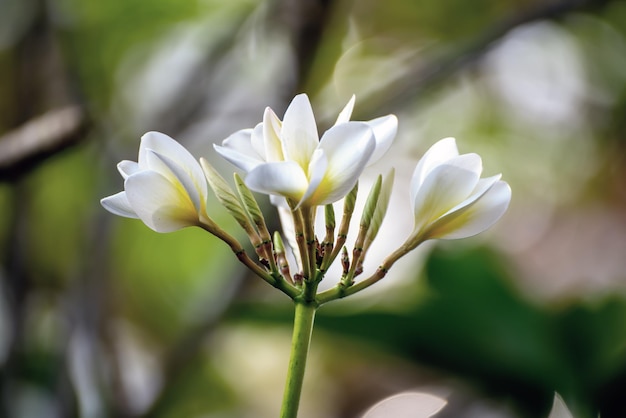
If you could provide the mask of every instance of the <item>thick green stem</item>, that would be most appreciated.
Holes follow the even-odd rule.
[[[295,305],[294,327],[293,331],[291,352],[280,418],[296,418],[298,410],[303,383],[308,353],[317,305],[306,301],[296,300]]]

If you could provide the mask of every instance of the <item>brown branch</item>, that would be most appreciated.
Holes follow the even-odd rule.
[[[27,122],[23,125],[7,133],[0,137],[0,180],[13,180],[20,177],[31,170],[45,159],[74,144],[84,137],[88,125],[86,116],[82,108],[77,106],[68,106],[50,111]]]

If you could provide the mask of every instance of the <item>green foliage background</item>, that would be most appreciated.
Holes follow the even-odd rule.
[[[138,221],[116,218],[101,208],[98,199],[121,190],[114,164],[123,159],[135,159],[140,135],[158,129],[180,140],[198,157],[214,158],[212,145],[238,129],[253,127],[269,104],[280,116],[295,93],[308,92],[323,130],[352,93],[357,95],[356,119],[367,119],[393,112],[401,118],[398,139],[381,171],[395,164],[404,178],[430,144],[445,136],[457,136],[461,151],[482,154],[488,172],[502,172],[513,188],[513,201],[506,217],[483,237],[425,247],[392,280],[399,282],[323,308],[318,315],[302,408],[302,417],[359,417],[374,403],[394,393],[416,389],[446,397],[450,403],[437,417],[527,417],[547,416],[555,391],[561,394],[577,417],[624,417],[626,408],[621,396],[626,378],[625,214],[624,162],[626,91],[626,4],[622,1],[459,1],[320,1],[2,0],[0,10],[0,416],[10,418],[55,417],[276,417],[287,363],[292,307],[287,299],[245,272],[226,247],[203,231],[190,229],[164,235],[154,233]],[[48,148],[38,136],[58,131],[46,123],[36,132],[23,130],[66,105],[80,110],[80,126],[61,133]],[[212,201],[212,215],[226,229],[244,239],[224,210]],[[400,217],[385,221],[409,230],[412,220]],[[279,227],[273,208],[263,200],[270,225]],[[226,177],[232,168],[214,160]],[[396,242],[384,237],[390,253]]]

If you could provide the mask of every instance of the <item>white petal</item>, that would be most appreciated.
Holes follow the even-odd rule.
[[[120,173],[124,179],[124,180],[130,176],[131,175],[140,170],[139,166],[137,162],[126,160],[124,160],[119,163],[118,162],[117,168]]]
[[[313,112],[308,97],[304,94],[300,94],[295,97],[287,109],[283,121],[281,135],[283,146],[283,152],[286,160],[291,160],[296,162],[306,171],[311,157],[319,142],[319,137]]]
[[[442,409],[447,403],[447,401],[436,396],[424,393],[404,393],[395,395],[385,399],[375,405],[366,412],[363,418],[427,418],[431,417]]]
[[[255,148],[252,143],[252,139],[253,129],[248,128],[240,130],[232,134],[222,141],[222,147],[232,150],[256,159],[262,160],[261,155],[256,152]]]
[[[436,223],[433,227],[432,237],[444,239],[457,239],[464,238],[476,235],[486,230],[494,224],[505,212],[509,205],[511,197],[511,190],[509,185],[503,181],[497,181],[489,190],[472,204],[464,207],[457,211],[445,216]]]
[[[339,114],[337,119],[335,123],[335,125],[348,122],[350,120],[353,110],[355,102],[355,95],[352,95],[351,99],[349,101],[343,109]]]
[[[206,201],[207,192],[204,191],[206,182],[205,177],[200,178],[201,184],[196,184],[186,167],[181,167],[168,157],[155,152],[151,150],[148,150],[148,160],[155,158],[159,159],[170,171],[175,176],[169,180],[174,184],[178,183],[182,186],[192,201],[197,212],[199,212],[203,209],[203,205]],[[160,174],[165,174],[161,170]]]
[[[376,162],[386,153],[392,144],[397,132],[398,120],[395,115],[389,115],[378,118],[366,122],[373,131],[376,142],[376,148],[368,163],[368,165]]]
[[[418,187],[422,184],[427,174],[435,167],[459,155],[455,140],[454,138],[444,138],[432,145],[422,157],[419,161],[414,172],[411,182],[413,186]]]
[[[474,189],[471,193],[465,200],[454,207],[447,212],[444,216],[446,216],[463,208],[469,206],[473,204],[485,194],[497,182],[501,179],[501,174],[499,174],[494,176],[486,178],[480,179]]]
[[[198,225],[198,215],[191,200],[182,187],[175,185],[162,175],[154,171],[143,171],[130,176],[125,182],[125,189],[128,200],[140,219],[149,227],[157,232],[171,232],[189,226]]]
[[[258,156],[258,158],[264,161],[267,161],[265,149],[264,138],[264,124],[259,122],[252,131],[250,144],[252,148],[249,152],[253,155]]]
[[[334,126],[325,133],[318,147],[323,150],[328,162],[323,178],[316,190],[310,197],[309,204],[322,205],[334,202],[342,198],[353,188],[375,149],[375,142],[372,131],[366,123],[360,122],[350,122]],[[315,177],[319,176],[316,172]]]
[[[274,206],[278,208],[283,208],[288,210],[291,211],[289,204],[286,199],[282,196],[275,195],[271,195],[269,196],[270,200],[270,203]]]
[[[160,159],[151,158],[150,150],[162,156],[166,157],[187,173],[203,196],[208,195],[208,187],[201,167],[199,163],[189,151],[175,140],[164,134],[157,132],[148,132],[142,138],[140,146],[139,159],[139,167],[144,168],[150,168],[158,171],[163,169],[163,165]],[[167,175],[167,170],[161,174]],[[153,168],[150,164],[154,164]]]
[[[298,164],[292,161],[280,162],[268,163],[259,165],[246,175],[245,183],[250,189],[261,193],[279,195],[299,201],[306,190],[308,183],[307,177]]]
[[[131,206],[124,191],[122,191],[114,195],[103,198],[100,202],[103,207],[110,212],[116,215],[131,218],[139,218]]]
[[[193,156],[179,143],[175,140],[167,135],[159,132],[152,131],[145,134],[141,137],[138,162],[139,166],[143,169],[150,168],[147,161],[147,150],[152,150],[164,155],[167,155],[176,160],[184,160],[180,162],[185,162],[189,163],[190,160],[195,160]]]
[[[285,206],[278,206],[278,212],[283,234],[283,239],[286,240],[289,247],[289,252],[295,262],[295,269],[292,271],[300,271],[302,268],[302,263],[296,239],[294,222],[292,213],[285,200]]]
[[[480,157],[475,154],[467,154],[449,160],[450,164],[442,164],[430,171],[419,188],[412,195],[413,208],[416,222],[416,228],[420,229],[424,226],[431,223],[467,198],[477,185],[480,173],[475,168],[480,164]],[[415,189],[413,184],[411,184],[412,193]]]
[[[309,165],[308,178],[308,187],[297,206],[304,204],[309,204],[308,199],[316,192],[326,173],[328,165],[328,159],[322,149],[317,149],[313,154]]]
[[[270,107],[265,110],[263,122],[263,129],[264,151],[267,162],[283,161],[284,157],[282,147],[282,143],[280,137],[280,133],[282,128],[282,124]]]
[[[258,165],[265,162],[253,151],[251,154],[250,150],[254,150],[253,149],[250,141],[248,144],[248,152],[242,152],[232,146],[221,146],[214,144],[213,147],[220,155],[232,164],[245,172],[248,172]],[[253,130],[245,130],[250,132]]]

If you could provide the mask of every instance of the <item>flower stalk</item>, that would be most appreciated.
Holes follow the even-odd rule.
[[[309,302],[302,300],[295,300],[295,306],[294,323],[291,350],[286,382],[284,391],[282,407],[280,415],[281,418],[295,418],[297,417],[305,373],[308,354],[317,306],[316,302]]]

